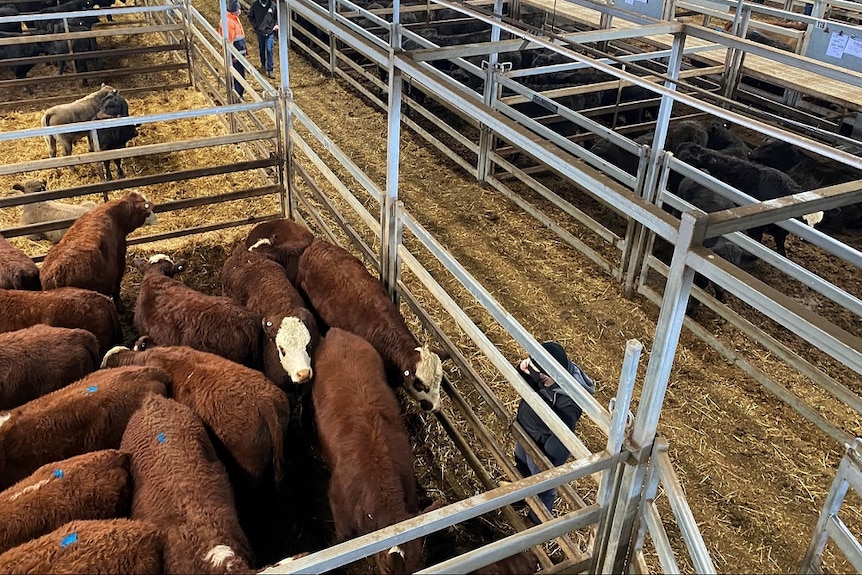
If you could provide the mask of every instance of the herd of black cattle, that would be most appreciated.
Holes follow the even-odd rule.
[[[0,24],[0,39],[19,38],[31,35],[48,35],[44,40],[27,43],[19,43],[0,46],[0,61],[31,58],[44,55],[63,55],[71,52],[76,54],[97,51],[99,47],[95,38],[80,38],[69,40],[51,40],[49,35],[89,31],[100,19],[95,16],[80,16],[66,19],[68,27],[63,18],[51,19],[37,19],[21,22],[7,22]],[[106,8],[113,4],[115,0],[75,0],[59,3],[55,0],[24,0],[19,2],[0,5],[0,17],[8,17],[26,14],[42,15],[84,11],[94,8]],[[24,79],[36,64],[30,63],[22,63],[11,66],[16,79]],[[75,68],[78,73],[88,71],[88,59],[75,59]],[[66,61],[61,59],[58,63],[58,74],[63,74],[66,67]],[[92,59],[93,66],[98,67],[98,60]]]

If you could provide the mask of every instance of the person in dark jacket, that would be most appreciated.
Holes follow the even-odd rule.
[[[275,35],[278,30],[278,16],[276,3],[271,0],[253,0],[248,15],[249,20],[257,36],[261,66],[265,68],[268,77],[273,79],[274,63],[273,54]]]
[[[519,363],[518,368],[520,374],[572,431],[582,414],[582,409],[530,356]],[[569,458],[570,452],[523,398],[518,405],[517,420],[554,467],[562,464]],[[595,394],[595,387],[591,378],[583,372],[579,366],[569,360],[563,347],[558,342],[548,341],[541,344],[559,364],[565,368],[590,394]],[[537,473],[541,470],[530,457],[520,443],[516,443],[514,455],[517,469],[525,478]],[[553,512],[556,488],[538,494],[539,498],[549,511]],[[528,517],[535,524],[539,523],[538,517],[531,510]]]

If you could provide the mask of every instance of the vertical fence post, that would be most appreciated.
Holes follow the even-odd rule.
[[[397,242],[400,236],[396,214],[399,182],[398,177],[400,157],[400,134],[403,80],[403,71],[395,64],[395,56],[400,50],[401,45],[400,28],[400,0],[394,0],[393,5],[393,20],[391,24],[390,37],[388,86],[389,94],[388,111],[386,188],[381,209],[380,279],[393,301],[398,305],[397,286]]]
[[[280,199],[282,217],[294,219],[295,201],[294,179],[295,173],[291,132],[293,123],[293,95],[290,87],[289,64],[289,35],[281,32],[289,30],[289,15],[288,2],[277,3],[278,28],[280,81],[278,96],[278,112],[277,116],[280,120],[279,137],[278,143],[280,163],[277,173],[281,190]]]
[[[636,284],[645,284],[648,278],[649,266],[648,258],[652,255],[655,239],[655,233],[650,230],[645,230],[646,241],[641,255],[639,277],[635,278],[637,271],[633,266],[629,271],[630,275],[627,279],[626,287],[630,292],[634,292],[636,288]],[[661,155],[661,167],[662,171],[659,180],[658,186],[659,192],[656,196],[656,205],[661,208],[662,202],[662,191],[666,189],[668,180],[670,175],[670,154],[664,151]]]
[[[329,36],[329,48],[330,68],[330,72],[334,77],[337,67],[337,37],[331,30],[328,32]],[[336,0],[328,0],[329,17],[332,22],[335,22],[336,4]]]
[[[486,125],[481,125],[477,163],[477,180],[484,183],[490,169],[489,153],[495,139],[491,130]],[[499,54],[495,51],[488,55],[483,97],[485,106],[492,107],[493,101],[496,97],[497,87],[496,77]],[[491,32],[491,42],[499,42],[501,31],[498,25],[492,25]],[[494,0],[494,14],[502,17],[503,0]]]
[[[632,456],[623,470],[617,488],[611,497],[614,510],[604,545],[606,550],[602,557],[597,558],[597,572],[608,573],[618,573],[623,572],[631,557],[634,529],[637,522],[645,473],[672,367],[695,271],[687,266],[686,259],[691,247],[702,244],[708,215],[699,210],[692,210],[683,214],[677,243],[675,247],[656,330],[656,335],[649,361],[631,439]]]
[[[722,87],[722,95],[726,98],[733,99],[737,89],[741,76],[741,70],[744,59],[744,51],[737,48],[732,48],[727,51],[725,63],[724,85]],[[732,33],[741,38],[745,38],[751,13],[750,9],[743,6],[743,0],[739,0],[736,13],[733,22]],[[722,107],[729,107],[729,104],[725,103]]]
[[[629,286],[626,280],[629,265],[632,260],[632,252],[636,242],[636,237],[641,225],[636,219],[630,218],[628,223],[625,235],[625,239],[620,258],[620,265],[614,276],[618,280],[624,284],[624,295],[629,299],[632,295],[632,290]],[[643,196],[643,188],[645,180],[647,163],[649,159],[649,146],[640,146],[638,149],[638,167],[636,175],[636,181],[632,191],[639,196]]]
[[[862,438],[856,438],[852,445],[845,445],[845,454],[839,466],[817,522],[810,542],[802,562],[800,573],[817,573],[822,572],[821,566],[822,554],[829,536],[827,525],[832,517],[837,515],[843,503],[851,483],[848,476],[855,473],[862,478]]]
[[[236,102],[236,97],[233,88],[233,78],[231,73],[232,67],[232,56],[229,47],[229,35],[227,15],[227,0],[219,0],[220,14],[220,23],[222,31],[222,41],[225,91],[227,104],[231,104]],[[230,113],[228,119],[231,133],[237,133],[237,124],[234,112]]]
[[[656,121],[656,127],[651,147],[643,183],[639,192],[641,196],[648,201],[653,201],[658,192],[659,173],[662,168],[662,154],[665,144],[674,102],[673,98],[662,94],[658,115]],[[642,224],[636,224],[633,233],[630,237],[634,244],[629,250],[629,261],[625,263],[626,271],[625,276],[625,296],[630,297],[634,290],[634,282],[647,242],[647,230]],[[682,31],[674,35],[671,52],[669,57],[667,75],[671,78],[664,82],[667,88],[675,90],[683,59],[685,43],[685,32]]]
[[[196,68],[194,60],[194,56],[192,47],[194,35],[192,31],[193,27],[191,12],[191,0],[183,0],[183,9],[184,27],[183,31],[186,56],[186,62],[188,67],[189,81],[191,86],[198,89],[199,85],[194,72]]]
[[[633,393],[639,362],[643,347],[638,340],[632,339],[627,341],[622,369],[620,375],[617,396],[612,400],[611,413],[611,422],[606,449],[609,455],[615,455],[622,451],[625,436],[629,421],[629,409]],[[611,495],[618,484],[619,477],[622,470],[623,463],[619,463],[602,473],[596,499],[597,504],[602,509],[596,533],[595,546],[592,552],[593,561],[592,570],[594,571],[599,557],[604,556],[607,548],[608,531],[613,511]]]

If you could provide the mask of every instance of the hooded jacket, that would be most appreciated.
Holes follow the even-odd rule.
[[[277,15],[277,7],[275,2],[271,0],[267,0],[266,4],[259,0],[254,0],[251,4],[248,14],[248,17],[254,31],[259,35],[268,36],[273,33],[273,29],[278,22]]]
[[[517,420],[538,446],[554,465],[559,465],[566,461],[570,454],[568,450],[525,400],[520,400],[517,412]],[[536,382],[519,369],[522,376],[527,382],[552,409],[570,429],[574,429],[575,425],[582,415],[582,408],[555,382],[548,387]],[[590,377],[585,374],[581,368],[572,362],[568,360],[567,371],[591,394],[595,394],[595,386]]]

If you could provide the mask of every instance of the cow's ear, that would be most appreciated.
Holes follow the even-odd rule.
[[[13,189],[23,192],[25,191],[23,185],[19,183],[17,183],[13,185]]]
[[[450,354],[447,350],[440,348],[435,347],[430,350],[437,355],[442,362],[450,359]]]
[[[142,258],[134,258],[131,263],[131,267],[140,271],[142,271],[148,263],[146,259]]]

